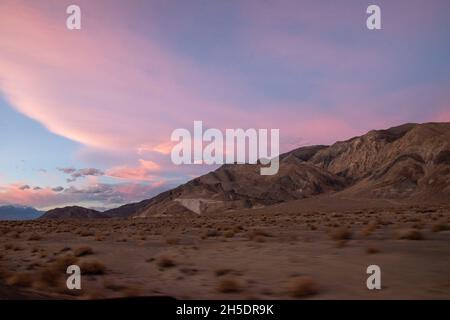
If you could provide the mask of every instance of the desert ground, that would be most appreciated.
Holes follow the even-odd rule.
[[[442,204],[404,204],[399,202],[337,199],[321,197],[310,200],[303,200],[262,208],[200,215],[158,216],[146,218],[71,220],[40,220],[16,222],[0,222],[0,299],[95,299],[143,296],[168,296],[181,299],[450,299],[450,206]],[[82,290],[68,290],[65,286],[67,265],[78,264],[82,271]],[[371,291],[366,288],[366,267],[373,264],[380,266],[382,274],[382,289]]]

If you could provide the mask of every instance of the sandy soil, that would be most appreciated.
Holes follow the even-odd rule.
[[[206,216],[192,215],[138,219],[116,219],[112,220],[0,222],[0,298],[38,298],[91,299],[130,296],[156,296],[160,295],[189,299],[386,299],[450,299],[450,205],[407,205],[389,202],[352,201],[319,199],[293,203],[255,210],[211,214]],[[66,290],[65,285],[65,268],[70,264],[80,265],[82,270],[82,291]],[[382,290],[369,291],[366,287],[366,267],[373,264],[380,266],[382,273]]]

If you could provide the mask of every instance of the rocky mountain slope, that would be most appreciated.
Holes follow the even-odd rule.
[[[160,194],[154,198],[137,203],[130,204],[102,213],[83,208],[71,209],[56,209],[46,213],[45,218],[60,217],[145,217],[157,215],[172,215],[190,213],[203,214],[217,211],[259,207],[326,194],[346,198],[397,199],[416,199],[450,202],[450,123],[426,123],[424,124],[406,124],[384,130],[373,130],[364,135],[335,143],[330,146],[311,146],[298,148],[280,156],[280,168],[278,174],[271,176],[260,176],[260,165],[224,165],[214,171],[194,179],[178,187]]]
[[[362,136],[336,143],[330,146],[316,146],[299,148],[280,156],[280,170],[276,176],[260,176],[258,165],[224,165],[218,169],[152,199],[135,212],[135,216],[140,217],[162,214],[172,214],[188,212],[207,213],[211,211],[255,207],[304,198],[326,193],[347,197],[356,197],[397,199],[420,198],[428,200],[450,201],[450,123],[428,123],[424,124],[406,124],[385,130],[373,130]]]

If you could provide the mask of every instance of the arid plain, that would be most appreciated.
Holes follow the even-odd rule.
[[[94,299],[143,296],[166,296],[189,299],[304,299],[448,299],[450,295],[450,207],[446,205],[417,204],[413,205],[387,201],[352,200],[329,197],[318,197],[257,209],[239,210],[218,214],[200,215],[196,214],[138,219],[44,220],[0,223],[1,252],[0,256],[1,276],[0,294],[5,298],[33,298]],[[65,285],[67,265],[79,264],[82,271],[82,290],[68,290]],[[382,273],[382,290],[369,291],[366,286],[366,267],[372,264],[380,265]]]

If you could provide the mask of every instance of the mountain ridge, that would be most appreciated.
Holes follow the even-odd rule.
[[[0,206],[0,220],[27,220],[36,219],[45,213],[32,207],[19,205],[5,204]]]
[[[226,164],[213,171],[193,179],[184,184],[137,203],[132,203],[100,213],[92,213],[92,217],[101,213],[100,217],[148,217],[157,215],[198,214],[221,211],[255,208],[327,194],[347,197],[381,199],[438,199],[446,201],[450,198],[450,123],[427,123],[421,124],[407,123],[402,125],[380,130],[372,130],[363,135],[336,142],[329,146],[321,145],[300,147],[280,155],[280,168],[278,174],[271,176],[260,176],[259,171],[260,165],[238,164]]]

